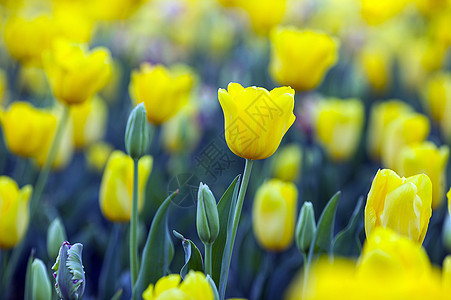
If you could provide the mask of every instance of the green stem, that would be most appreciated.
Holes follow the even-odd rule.
[[[304,268],[304,274],[302,292],[302,299],[306,298],[305,297],[305,293],[307,284],[307,280],[310,266],[310,260],[309,260],[306,252],[303,252]]]
[[[132,290],[136,282],[138,275],[138,271],[139,267],[138,262],[137,236],[138,226],[138,175],[139,177],[138,170],[138,160],[134,158],[134,170],[133,185],[132,204],[130,232],[130,265],[132,285]]]
[[[231,241],[230,243],[229,254],[226,270],[226,274],[224,284],[224,288],[221,289],[221,299],[224,299],[228,276],[231,260],[234,245],[241,213],[243,207],[245,194],[247,189],[253,164],[253,160],[246,159],[245,169],[244,170],[243,179],[241,183],[237,201],[233,217]]]
[[[212,276],[212,244],[205,244],[205,260],[204,265],[205,263],[205,269],[206,275],[210,275],[211,278]]]
[[[55,135],[51,144],[50,149],[43,167],[40,172],[36,183],[32,195],[30,206],[30,219],[32,220],[40,201],[41,195],[44,189],[52,166],[60,143],[63,135],[65,125],[66,125],[69,113],[69,107],[65,105],[63,107],[63,112],[60,120],[58,123]]]

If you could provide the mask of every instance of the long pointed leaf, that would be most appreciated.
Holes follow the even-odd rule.
[[[334,230],[334,226],[337,206],[338,200],[341,193],[339,190],[329,201],[322,213],[318,222],[317,230],[315,234],[314,243],[314,247],[315,253],[325,253],[332,254],[332,246]]]
[[[360,232],[362,228],[363,220],[363,197],[360,197],[352,215],[347,227],[343,229],[340,233],[338,233],[334,241],[334,254],[337,254],[347,256],[356,256],[360,255],[362,247],[361,243],[358,237]]]
[[[180,273],[182,280],[188,274],[189,270],[199,271],[203,272],[203,262],[201,254],[199,250],[195,244],[190,239],[186,239],[183,235],[174,230],[173,231],[174,235],[178,238],[182,240],[182,245],[184,249],[185,255],[185,265],[181,268]]]

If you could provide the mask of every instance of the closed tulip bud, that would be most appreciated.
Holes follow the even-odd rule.
[[[197,230],[199,237],[203,243],[209,245],[213,243],[216,239],[219,233],[219,219],[216,201],[213,194],[207,185],[201,182],[199,186],[198,195],[197,211],[197,215],[196,220]]]
[[[380,103],[373,105],[371,109],[368,128],[368,132],[367,147],[370,154],[372,158],[376,160],[380,160],[381,156],[381,151],[385,138],[387,135],[387,129],[390,123],[402,115],[414,111],[407,103],[397,100],[389,100],[389,101]]]
[[[129,89],[130,95],[135,105],[143,102],[145,106],[148,121],[155,125],[160,125],[176,115],[179,110],[187,103],[194,83],[194,76],[187,66],[175,66],[169,69],[161,65],[157,65],[153,66],[146,63],[141,65],[140,70],[134,70],[131,75],[131,79]]]
[[[293,113],[294,105],[294,90],[289,87],[284,87],[276,88],[270,91],[263,88],[253,86],[245,88],[237,83],[229,83],[228,90],[222,89],[218,89],[218,96],[220,104],[223,110],[225,123],[225,137],[228,146],[233,153],[243,158],[255,160],[264,159],[270,156],[277,150],[283,137],[287,131],[295,121],[295,117]]]
[[[389,228],[398,233],[407,237],[411,240],[420,244],[422,243],[426,234],[429,222],[432,212],[432,186],[431,181],[427,175],[421,174],[405,178],[399,177],[394,171],[387,169],[383,169],[378,171],[372,183],[371,189],[368,194],[365,210],[365,229],[367,238],[375,228],[380,227]]]
[[[255,198],[252,211],[253,229],[256,238],[259,244],[267,250],[276,251],[281,251],[289,247],[293,241],[295,224],[297,200],[298,191],[295,185],[289,182],[285,182],[275,179],[271,179],[258,188]]]
[[[300,146],[296,144],[287,145],[280,149],[275,158],[273,172],[274,177],[286,181],[296,181],[299,179],[302,167],[302,150]]]
[[[432,185],[432,208],[434,209],[439,207],[443,202],[445,194],[446,170],[449,154],[449,146],[444,145],[439,148],[431,142],[423,142],[423,143],[410,146],[406,146],[400,151],[397,172],[402,176],[412,176],[416,174],[424,173],[430,178]]]
[[[59,254],[55,263],[52,268],[55,272],[53,274],[56,281],[55,287],[59,297],[64,300],[74,300],[82,298],[85,288],[85,275],[84,268],[82,264],[82,256],[83,244],[78,243],[71,245],[66,240],[62,245],[59,251]]]
[[[110,52],[107,48],[98,47],[89,52],[84,45],[74,44],[64,40],[57,40],[54,44],[52,49],[44,53],[43,60],[44,66],[51,88],[56,99],[67,105],[79,104],[89,99],[102,89],[109,80],[112,72],[112,65]]]
[[[364,120],[364,108],[362,102],[356,99],[349,99],[345,100],[335,99],[331,99],[319,103],[314,113],[314,125],[316,139],[324,147],[327,154],[335,161],[341,161],[349,159],[355,152],[360,141]]]
[[[133,181],[133,159],[121,151],[114,151],[109,158],[103,174],[100,189],[99,199],[101,210],[104,216],[111,221],[116,222],[126,222],[130,220],[132,203]],[[153,158],[147,155],[140,158],[138,164],[139,171],[138,188],[138,208],[139,212],[143,208],[145,187],[152,168]]]
[[[51,223],[48,228],[47,233],[47,252],[49,256],[50,259],[55,260],[58,255],[59,249],[63,242],[67,240],[66,232],[63,224],[59,218],[55,218]]]
[[[14,180],[6,176],[0,176],[0,248],[7,249],[14,247],[17,243],[21,241],[28,227],[29,219],[29,202],[32,192],[32,186],[27,185],[20,189]]]
[[[74,105],[70,107],[71,117],[73,128],[73,143],[76,148],[81,148],[91,144],[102,139],[105,133],[107,120],[108,108],[105,102],[98,96],[95,96],[90,99],[78,105]]]
[[[304,203],[301,209],[296,228],[296,244],[299,250],[304,253],[308,252],[312,242],[314,236],[316,231],[316,225],[313,204],[310,202],[304,202]]]
[[[4,136],[8,149],[14,154],[25,157],[33,157],[40,154],[51,140],[49,133],[56,128],[57,118],[48,111],[35,108],[30,104],[26,102],[13,102],[6,111],[0,113],[0,121],[3,128]]]
[[[104,142],[97,142],[88,147],[85,153],[86,161],[89,168],[97,172],[102,172],[107,162],[110,155],[113,151],[113,147],[109,144]]]
[[[125,144],[127,152],[132,158],[136,160],[140,158],[147,152],[150,141],[150,132],[146,117],[146,111],[144,105],[141,103],[135,107],[130,114],[128,120],[126,127],[125,138]]]
[[[51,284],[48,276],[47,269],[45,265],[42,260],[35,258],[31,266],[32,268],[32,299],[39,300],[47,300],[52,298]]]
[[[290,86],[297,90],[302,91],[314,89],[320,84],[327,71],[337,62],[338,52],[338,41],[324,33],[308,30],[300,30],[293,27],[278,27],[273,30],[270,36],[272,47],[270,64],[269,69],[272,77],[280,84]]]

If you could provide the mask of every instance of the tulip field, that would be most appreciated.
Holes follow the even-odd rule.
[[[0,299],[53,300],[129,300],[361,300],[451,300],[451,167],[448,162],[451,142],[451,0],[0,0]]]

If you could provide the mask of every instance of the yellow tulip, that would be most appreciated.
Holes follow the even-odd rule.
[[[302,148],[297,144],[290,144],[281,148],[275,158],[273,170],[273,175],[277,178],[286,181],[296,181],[299,179],[302,167]]]
[[[94,96],[94,97],[78,105],[74,105],[70,107],[71,116],[73,127],[73,140],[75,147],[80,148],[102,139],[105,133],[106,127],[108,108],[104,101],[98,96]]]
[[[367,147],[370,154],[373,159],[379,160],[381,156],[381,151],[384,140],[387,134],[387,129],[389,125],[392,121],[396,119],[400,116],[406,113],[412,112],[413,110],[407,103],[397,100],[391,100],[379,103],[374,105],[371,109],[368,128],[368,132]]]
[[[61,102],[69,105],[82,103],[90,98],[104,87],[110,78],[112,66],[110,53],[108,49],[102,47],[98,47],[89,52],[84,45],[71,43],[65,40],[57,40],[53,45],[52,50],[44,53],[43,62],[48,79],[54,95]]]
[[[362,102],[357,99],[350,99],[342,100],[332,98],[327,101],[323,101],[319,103],[314,112],[314,122],[313,126],[315,130],[315,135],[317,140],[325,149],[328,155],[335,161],[340,161],[349,159],[355,152],[359,143],[364,121],[364,108]]]
[[[448,210],[451,217],[451,188],[450,188],[446,195],[447,196],[448,204]]]
[[[272,77],[281,84],[290,86],[297,90],[303,91],[312,89],[318,86],[322,80],[325,74],[337,62],[339,42],[325,33],[308,30],[300,30],[293,27],[277,27],[271,33],[270,38],[272,46],[271,57],[269,69]]]
[[[227,90],[223,89],[218,89],[218,96],[220,104],[223,110],[225,123],[225,137],[228,146],[233,153],[243,158],[255,160],[264,159],[272,155],[277,149],[283,137],[287,131],[295,121],[295,117],[293,113],[294,105],[294,90],[289,87],[284,87],[276,88],[270,91],[263,88],[253,86],[245,88],[237,83],[229,83]]]
[[[408,2],[407,0],[399,0],[395,1],[387,0],[361,0],[361,13],[363,18],[368,24],[373,25],[377,25],[384,22],[389,19],[397,15],[402,12]]]
[[[422,143],[403,147],[400,153],[397,171],[401,176],[411,176],[422,173],[426,174],[430,179],[432,183],[432,208],[434,209],[439,207],[443,203],[445,190],[446,177],[446,173],[445,173],[449,155],[449,147],[445,145],[438,148],[432,142],[424,142]]]
[[[17,155],[25,157],[34,157],[42,152],[51,139],[49,134],[56,126],[57,121],[55,116],[54,116],[48,111],[35,108],[30,104],[26,102],[13,102],[6,111],[0,113],[0,119],[3,129],[6,144],[11,152]]]
[[[398,233],[407,237],[412,240],[421,244],[425,237],[432,212],[432,183],[428,176],[424,174],[417,175],[406,178],[400,177],[393,171],[389,169],[384,169],[378,171],[374,179],[370,190],[368,194],[365,210],[365,229],[367,236],[370,236],[372,231],[378,227],[390,228]]]
[[[379,46],[370,45],[363,48],[360,54],[360,64],[362,67],[368,81],[373,90],[377,92],[383,92],[387,90],[391,81],[392,65],[392,55],[389,50],[385,47],[381,45]]]
[[[88,14],[92,16],[93,19],[100,20],[111,21],[116,20],[125,19],[132,15],[141,5],[148,0],[89,0],[86,5],[86,9],[88,10]]]
[[[433,75],[429,78],[427,82],[423,91],[423,102],[426,108],[430,113],[431,117],[436,121],[439,122],[443,121],[447,107],[447,106],[451,106],[451,73],[440,72]]]
[[[114,151],[110,156],[104,170],[100,188],[100,193],[99,197],[101,210],[104,216],[111,221],[116,222],[125,222],[130,220],[131,212],[133,185],[133,159],[121,151]],[[138,201],[138,209],[141,210],[144,204],[144,197],[145,187],[152,168],[153,160],[152,156],[144,156],[139,160]]]
[[[1,108],[3,104],[6,97],[8,85],[7,84],[7,79],[6,75],[4,71],[0,69],[0,106]]]
[[[14,180],[6,176],[0,176],[0,248],[8,249],[14,247],[23,237],[27,229],[29,221],[29,202],[32,192],[32,186],[27,185],[20,189]]]
[[[177,113],[187,102],[194,83],[194,76],[188,68],[184,66],[175,66],[169,69],[161,65],[157,65],[153,66],[147,63],[141,65],[140,70],[134,70],[131,75],[131,79],[129,89],[131,97],[135,105],[144,102],[147,114],[148,121],[156,125],[162,124],[177,114]]]
[[[187,300],[191,299],[202,300],[213,300],[214,297],[212,289],[204,274],[200,272],[191,270],[186,276],[184,280],[180,283],[181,279],[180,275],[176,274],[173,274],[160,278],[155,285],[150,284],[144,292],[142,296],[144,300]]]
[[[445,290],[451,291],[451,255],[447,255],[444,260],[443,262],[442,279],[442,284]]]
[[[275,26],[281,23],[285,14],[287,2],[287,0],[241,0],[237,1],[236,5],[242,7],[248,14],[253,27],[255,32],[263,35],[267,35],[270,30]]]
[[[388,124],[385,134],[381,143],[382,147],[382,166],[389,168],[396,169],[401,149],[405,146],[423,142],[426,138],[429,132],[429,122],[426,116],[416,113],[407,113],[400,116]]]
[[[294,237],[294,231],[296,219],[297,201],[298,192],[296,186],[290,182],[286,182],[276,179],[271,179],[260,186],[256,193],[252,213],[253,227],[254,233],[259,244],[267,250],[276,251],[284,250],[292,244]]]
[[[104,142],[95,142],[87,148],[85,154],[87,165],[92,169],[98,172],[102,172],[107,162],[109,157],[113,150],[113,148],[111,145]]]

